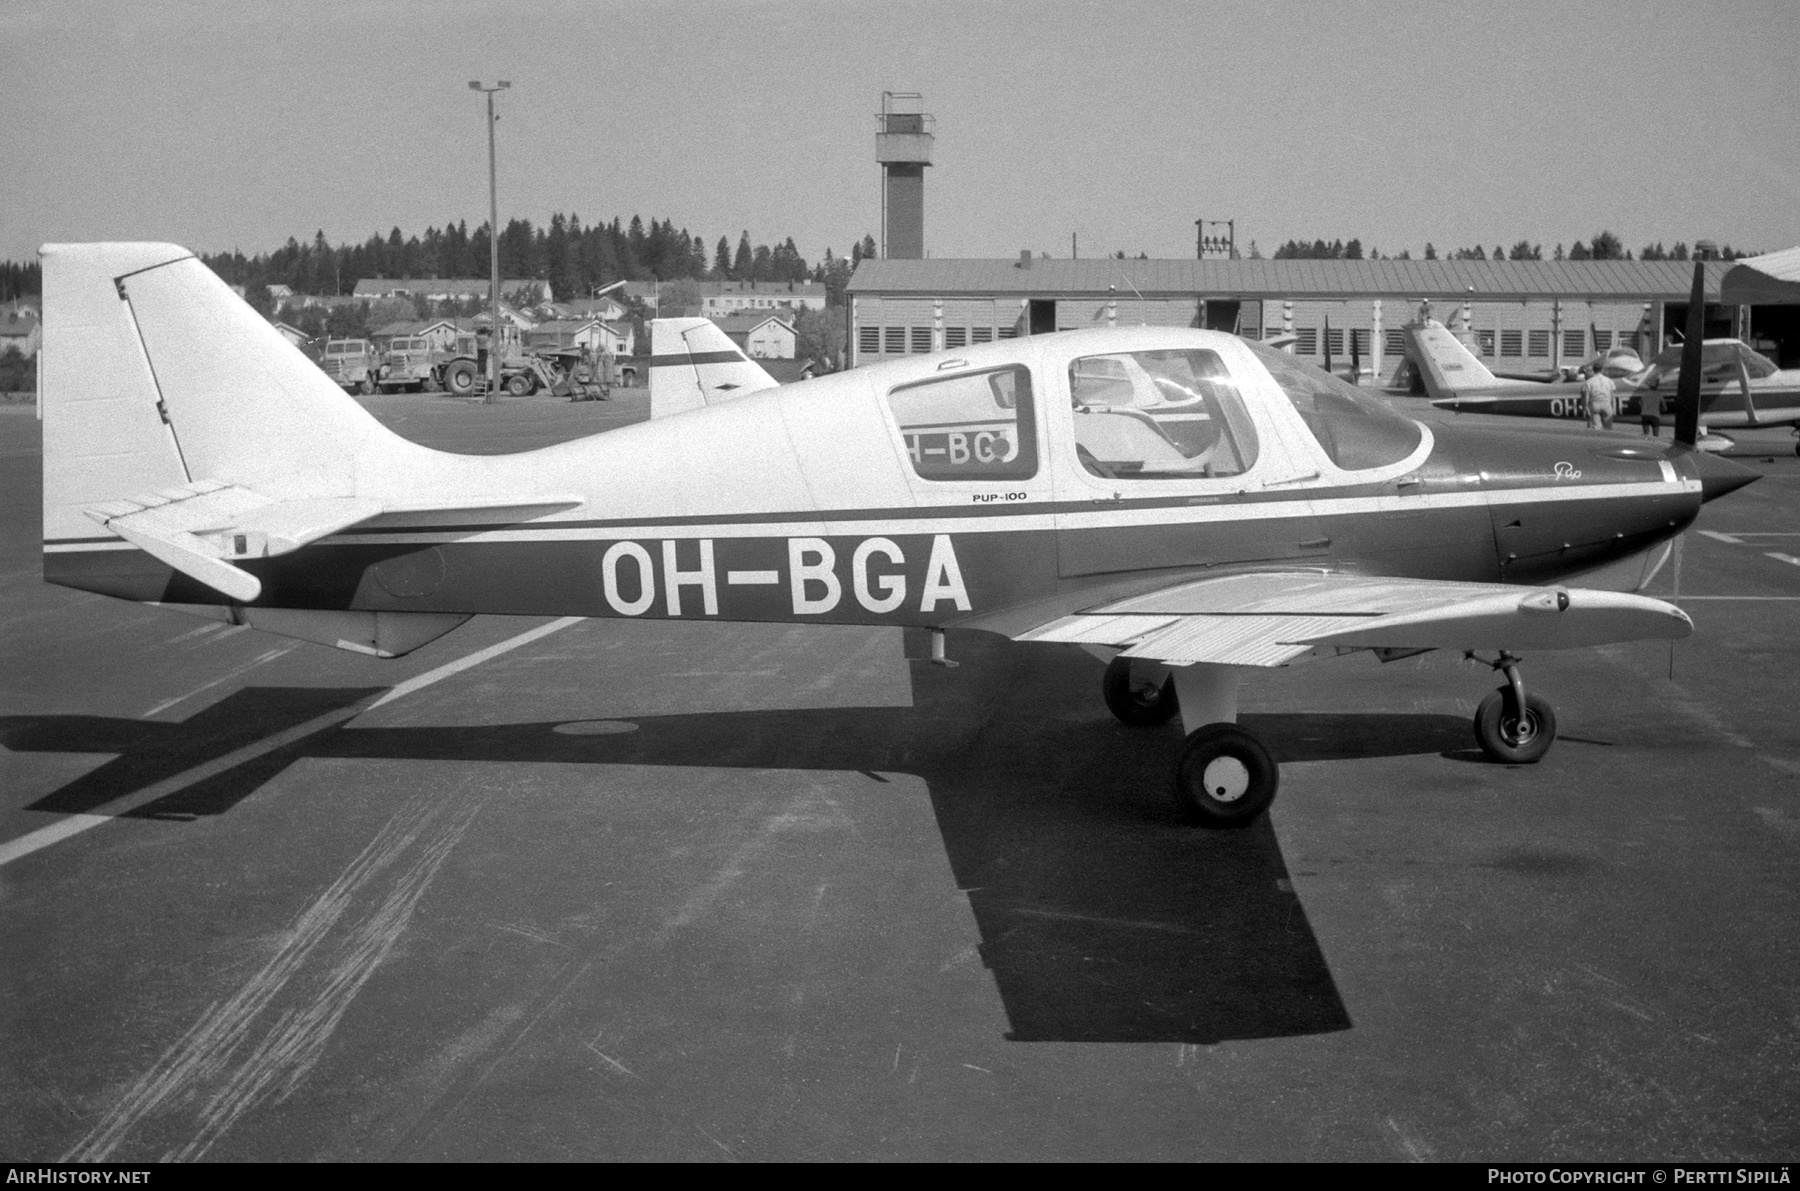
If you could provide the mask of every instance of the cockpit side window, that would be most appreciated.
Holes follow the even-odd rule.
[[[1266,367],[1333,464],[1346,471],[1373,469],[1397,463],[1411,455],[1422,440],[1421,426],[1389,409],[1386,404],[1336,377],[1293,356],[1250,341],[1246,345]]]
[[[1069,375],[1078,461],[1091,474],[1110,479],[1165,479],[1227,477],[1247,472],[1258,457],[1258,440],[1237,386],[1223,360],[1215,352],[1201,348],[1136,352],[1078,358],[1071,363]]]
[[[929,480],[1014,480],[1032,477],[1038,468],[1030,374],[1022,365],[986,371],[962,373],[895,388],[887,400],[905,441],[908,454],[917,475]]]

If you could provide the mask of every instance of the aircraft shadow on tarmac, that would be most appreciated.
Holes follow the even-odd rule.
[[[913,707],[728,712],[632,718],[636,731],[594,732],[582,723],[535,722],[469,727],[355,727],[333,717],[317,730],[186,785],[129,813],[171,821],[224,812],[301,757],[736,767],[916,774],[925,780],[955,879],[965,891],[981,935],[980,953],[998,985],[1016,1041],[1206,1042],[1319,1033],[1349,1028],[1350,1020],[1298,899],[1268,818],[1242,831],[1206,832],[1180,824],[1166,789],[1180,730],[1129,730],[1115,723],[1099,703],[1097,662],[1078,652],[1019,648],[977,634],[958,640],[961,670],[915,666]],[[177,724],[68,715],[0,718],[0,743],[15,751],[117,753],[114,759],[35,802],[31,809],[62,814],[91,811],[369,698],[368,689],[247,688]],[[1467,723],[1449,715],[1267,714],[1244,716],[1285,762],[1441,752],[1467,741]]]

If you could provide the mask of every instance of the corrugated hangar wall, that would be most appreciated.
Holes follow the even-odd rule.
[[[1485,357],[1507,366],[1546,367],[1623,344],[1646,352],[1654,349],[1657,313],[1652,302],[1541,301],[1469,303],[1469,322]],[[928,298],[858,295],[852,312],[855,363],[966,346],[1024,333],[1028,300],[1012,296]],[[1343,359],[1350,354],[1353,333],[1358,353],[1372,359],[1376,309],[1371,299],[1270,301],[1223,299],[1238,305],[1237,332],[1249,338],[1270,338],[1290,327],[1297,336],[1296,352],[1305,357]],[[1194,326],[1198,315],[1198,298],[1141,298],[1135,297],[1038,299],[1053,302],[1057,331],[1109,326]],[[1382,354],[1385,367],[1397,364],[1402,348],[1400,326],[1417,315],[1417,304],[1405,298],[1381,299]],[[1455,327],[1462,317],[1462,304],[1438,302],[1431,315]]]
[[[1391,368],[1400,358],[1400,331],[1427,298],[1437,319],[1458,326],[1467,302],[1469,326],[1486,356],[1503,368],[1536,371],[1571,362],[1622,343],[1653,352],[1682,315],[1692,274],[1690,262],[1587,262],[1059,259],[1023,254],[1017,259],[862,260],[850,282],[850,353],[856,363],[1020,335],[1108,325],[1206,326],[1260,338],[1291,329],[1300,352],[1316,360],[1355,347],[1366,361]],[[1750,308],[1718,305],[1717,294],[1729,262],[1707,262],[1708,335],[1742,335]]]

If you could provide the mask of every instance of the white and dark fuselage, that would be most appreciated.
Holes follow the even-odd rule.
[[[1211,331],[1145,328],[1058,334],[872,366],[517,456],[455,457],[394,440],[354,478],[358,494],[454,510],[388,513],[279,556],[238,560],[262,584],[257,606],[327,610],[972,626],[1000,629],[1190,575],[1302,568],[1378,576],[1541,584],[1633,557],[1681,530],[1698,511],[1704,488],[1693,456],[1546,434],[1469,431],[1410,422],[1381,426],[1372,457],[1320,436],[1243,341]],[[1209,421],[1197,402],[1107,411],[1078,400],[1081,361],[1184,350],[1204,351],[1222,362],[1241,401],[1251,459],[1215,475],[1115,471],[1083,444],[1132,425]],[[128,599],[185,605],[226,604],[228,597],[48,500],[45,579]],[[902,395],[957,376],[1023,377],[1010,410],[934,413]],[[527,503],[552,494],[568,506],[524,521],[503,509],[454,511],[455,497],[471,492]],[[347,422],[368,417],[341,394]],[[47,409],[47,442],[59,432]]]

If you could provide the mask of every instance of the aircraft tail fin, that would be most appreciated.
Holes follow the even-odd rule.
[[[702,318],[651,320],[652,352],[649,371],[650,415],[653,419],[721,403],[777,386],[777,382],[738,347],[711,319]]]
[[[411,446],[391,434],[185,248],[155,243],[48,244],[43,248],[44,328],[42,387],[45,540],[94,538],[98,530],[93,509],[108,502],[187,499],[201,486],[239,486],[281,501],[353,497],[358,469],[378,468]]]
[[[1405,329],[1407,355],[1423,382],[1427,395],[1434,399],[1452,397],[1466,391],[1493,385],[1497,380],[1485,365],[1441,323],[1432,318],[1408,325]]]

